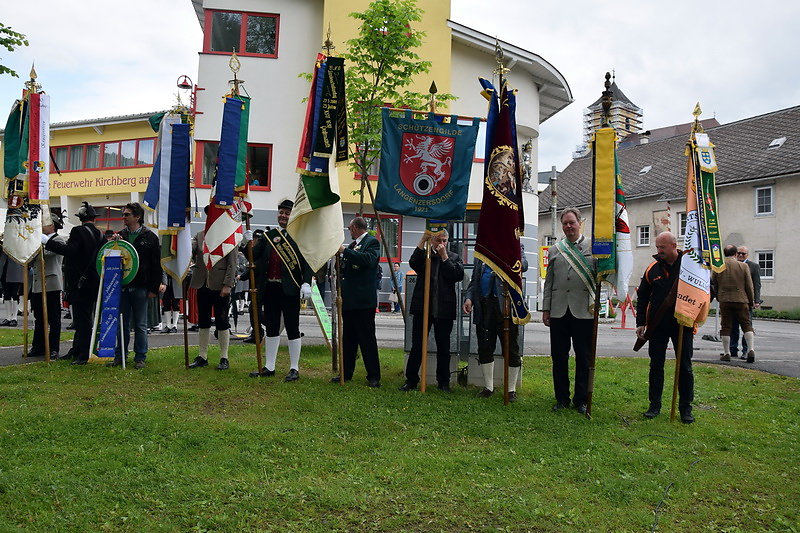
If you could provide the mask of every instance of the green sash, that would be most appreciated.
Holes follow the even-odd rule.
[[[569,265],[577,274],[588,290],[589,296],[588,306],[591,311],[593,307],[595,294],[594,277],[594,270],[580,250],[577,244],[571,242],[566,238],[559,241],[555,245]]]

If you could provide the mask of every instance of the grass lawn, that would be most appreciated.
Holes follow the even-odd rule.
[[[329,355],[321,348],[304,348],[300,382],[283,383],[289,357],[282,347],[276,378],[249,379],[245,373],[256,368],[251,346],[232,347],[231,371],[218,373],[212,366],[190,372],[182,369],[182,348],[153,350],[143,371],[52,363],[0,368],[0,531],[242,531],[712,531],[800,531],[800,380],[716,365],[696,365],[696,424],[670,423],[667,415],[648,422],[640,416],[646,405],[647,360],[623,358],[599,360],[593,421],[572,411],[553,413],[549,359],[526,359],[520,401],[503,408],[501,395],[480,401],[471,387],[447,396],[434,388],[427,393],[400,393],[402,356],[399,350],[382,350],[383,388],[367,388],[360,360],[354,381],[343,387],[329,383]]]
[[[13,346],[20,346],[24,343],[23,336],[23,330],[16,328],[0,328],[0,347]],[[62,341],[73,339],[74,331],[62,331],[60,337]],[[29,348],[33,338],[33,324],[32,320],[29,326],[28,338]]]

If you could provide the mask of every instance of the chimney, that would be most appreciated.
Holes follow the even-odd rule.
[[[646,131],[641,134],[640,143],[641,145],[649,143],[649,137],[651,133],[650,130]]]

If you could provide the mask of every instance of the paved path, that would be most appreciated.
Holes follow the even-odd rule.
[[[754,365],[739,360],[724,364],[718,360],[722,350],[721,343],[702,339],[702,335],[714,335],[715,321],[712,317],[699,331],[695,341],[694,361],[745,367],[792,377],[800,377],[800,328],[797,323],[755,320],[757,357]],[[614,329],[619,324],[600,324],[598,338],[598,356],[647,357],[646,346],[639,353],[633,352],[634,334],[632,330]],[[403,348],[403,321],[399,315],[380,313],[376,319],[376,329],[380,347]],[[549,330],[539,322],[532,322],[525,326],[525,347],[524,352],[526,356],[544,356],[549,354]],[[303,314],[301,318],[301,329],[304,334],[304,342],[310,344],[320,344],[324,342],[315,317]],[[22,347],[0,347],[0,366],[42,361],[44,358],[29,358],[25,360],[21,357]],[[149,337],[151,347],[158,347],[182,345],[182,324],[178,334],[151,333]],[[190,345],[198,345],[197,333],[189,333]],[[72,344],[63,341],[61,350],[64,354]],[[247,317],[241,317],[240,327],[247,323]],[[668,356],[673,354],[670,346]]]

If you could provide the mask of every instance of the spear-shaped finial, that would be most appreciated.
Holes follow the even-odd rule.
[[[606,71],[604,85],[605,89],[602,93],[601,103],[602,107],[601,126],[608,126],[610,123],[610,111],[613,99],[613,92],[611,89],[611,74]]]
[[[699,118],[702,113],[702,111],[698,100],[692,114],[694,117],[694,122],[692,127],[692,131],[696,133],[702,132],[703,130],[702,126],[700,122]]]
[[[322,49],[326,51],[326,56],[330,56],[331,52],[335,47],[331,38],[332,34],[330,22],[327,30],[326,39],[323,44]]]
[[[504,52],[501,46],[500,47],[499,39],[496,38],[495,49],[495,58],[497,65],[496,70],[495,68],[494,73],[499,75],[501,80],[506,73],[510,71],[510,69],[506,68],[504,64]]]
[[[32,67],[30,73],[30,80],[24,83],[25,88],[29,93],[33,93],[37,92],[41,89],[41,85],[36,82],[37,76],[35,69],[35,65],[36,64],[32,63]]]
[[[239,88],[245,81],[238,79],[237,74],[241,67],[241,63],[238,57],[234,47],[231,57],[229,61],[229,67],[233,74],[234,75],[232,80],[229,80],[229,83],[232,87],[232,93],[235,97],[239,95]]]
[[[436,113],[436,94],[439,92],[434,80],[432,82],[429,89],[429,105],[431,113]]]

